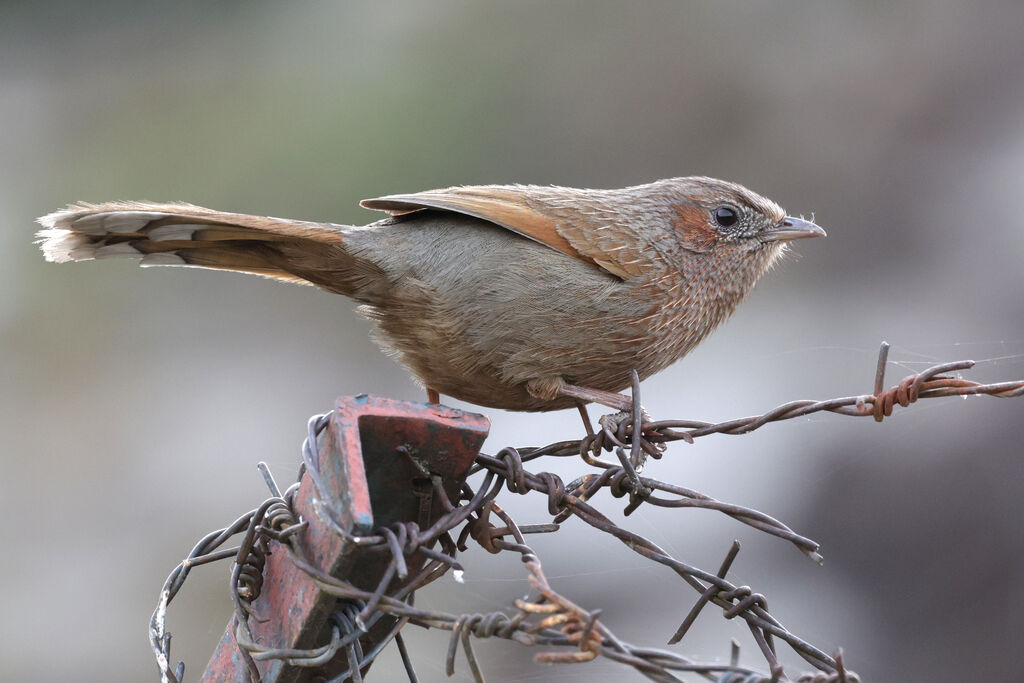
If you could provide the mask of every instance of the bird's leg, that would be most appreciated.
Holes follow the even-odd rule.
[[[585,403],[593,402],[621,411],[631,411],[634,403],[630,397],[617,393],[564,383],[558,389],[558,394],[571,397]]]
[[[577,402],[577,408],[584,424],[585,430],[588,436],[593,436],[594,432],[585,403],[581,402]]]
[[[427,386],[427,397],[428,403],[436,405],[440,403],[440,397],[438,391]]]
[[[563,383],[558,386],[557,393],[577,398],[577,405],[589,435],[593,435],[584,401],[592,401],[618,410],[618,413],[601,416],[598,421],[602,430],[609,435],[617,435],[615,440],[621,440],[626,436],[622,432],[623,425],[632,424],[635,432],[641,440],[645,438],[642,432],[644,423],[652,422],[650,415],[640,406],[633,402],[639,399],[639,379],[634,371],[633,376],[633,396],[626,396],[621,394]],[[648,454],[660,457],[658,453],[665,447],[661,444],[656,444]]]
[[[592,424],[590,420],[588,411],[585,403],[581,402],[577,402],[577,408],[582,419],[587,436],[591,443],[591,448],[588,450],[583,450],[580,454],[584,461],[588,464],[606,469],[617,466],[615,462],[603,461],[600,458],[601,452],[600,439],[597,438]]]

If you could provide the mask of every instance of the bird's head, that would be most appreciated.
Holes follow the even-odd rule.
[[[681,248],[696,253],[733,253],[738,256],[759,253],[774,259],[790,240],[825,236],[825,231],[810,221],[789,215],[775,202],[738,184],[706,177],[689,177],[666,180],[673,216],[672,225],[674,236]]]

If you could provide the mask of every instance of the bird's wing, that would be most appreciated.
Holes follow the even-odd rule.
[[[600,224],[584,229],[579,212],[570,207],[547,200],[533,188],[521,186],[465,186],[410,194],[393,195],[361,201],[361,206],[398,215],[425,209],[437,209],[455,212],[486,220],[603,270],[623,280],[643,273],[643,262],[614,237],[613,231]]]

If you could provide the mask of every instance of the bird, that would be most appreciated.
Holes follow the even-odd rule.
[[[362,227],[223,212],[188,204],[123,201],[97,204],[77,203],[39,218],[38,241],[47,261],[63,262],[126,257],[139,259],[141,266],[186,266],[242,272],[315,287],[351,298],[376,325],[375,338],[386,352],[397,357],[426,389],[432,404],[443,394],[478,406],[519,411],[547,411],[594,404],[630,411],[633,401],[620,392],[631,384],[633,371],[641,380],[665,368],[688,353],[732,313],[762,275],[776,263],[792,240],[824,236],[824,230],[809,220],[788,215],[778,204],[736,183],[692,175],[616,189],[591,189],[530,185],[460,186],[363,200],[360,205],[388,216]]]

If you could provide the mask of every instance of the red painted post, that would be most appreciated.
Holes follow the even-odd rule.
[[[339,398],[318,451],[320,472],[327,489],[324,501],[344,530],[353,535],[369,535],[373,529],[401,522],[417,522],[424,529],[444,513],[438,500],[425,496],[422,472],[399,450],[402,446],[431,472],[441,476],[450,500],[455,501],[465,477],[488,432],[490,422],[483,416],[435,405],[404,402],[365,396]],[[252,604],[251,632],[256,641],[265,647],[307,649],[327,643],[328,617],[333,613],[337,598],[320,591],[306,573],[294,566],[285,550],[272,541],[260,596]],[[327,528],[313,507],[315,489],[308,473],[303,476],[294,509],[309,524],[300,537],[310,560],[327,573],[371,592],[377,587],[389,562],[386,554],[366,552]],[[250,678],[230,622],[201,680],[207,683],[248,682]],[[257,661],[262,681],[269,683],[300,683],[326,671],[341,672],[347,668],[343,651],[321,670],[291,666],[279,660]],[[366,652],[388,633],[393,621],[383,619],[360,640]],[[424,562],[409,562],[409,574],[413,577]]]

